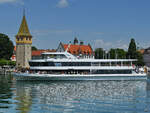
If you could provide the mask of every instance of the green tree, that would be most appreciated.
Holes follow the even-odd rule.
[[[32,46],[32,51],[39,50],[34,46]]]
[[[136,59],[139,60],[135,63],[139,66],[143,66],[144,65],[143,56],[139,51],[137,51],[135,40],[132,38],[130,43],[129,46],[127,54],[127,57],[131,59]]]
[[[130,42],[127,54],[127,57],[131,59],[136,59],[136,51],[137,53],[136,48],[136,44],[134,39],[132,38]]]
[[[103,59],[104,50],[102,48],[99,48],[95,49],[95,59]]]
[[[14,46],[12,42],[7,35],[3,34],[0,33],[0,59],[5,59],[9,60],[11,57],[13,53],[14,47]]]
[[[8,61],[4,59],[1,59],[0,62],[0,66],[3,66],[8,64]]]
[[[117,48],[117,52],[119,60],[120,59],[125,59],[126,57],[127,52],[123,49],[121,49]]]
[[[118,49],[120,48],[115,49],[111,48],[109,52],[111,60],[112,59],[125,59],[126,57],[126,51],[123,49]]]
[[[144,66],[145,64],[144,63],[143,56],[138,50],[136,53],[136,59],[137,59],[139,60],[135,63],[139,66]]]
[[[115,59],[116,57],[116,49],[111,48],[109,52],[110,58],[111,59]]]

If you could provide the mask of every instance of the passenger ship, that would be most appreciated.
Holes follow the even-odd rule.
[[[41,59],[34,59],[29,61],[30,68],[31,69],[24,73],[18,72],[14,74],[14,75],[17,80],[143,80],[147,79],[147,74],[144,70],[144,68],[138,68],[133,64],[138,60],[134,59],[104,59],[84,58],[79,58],[65,51],[66,52],[49,52],[43,53],[42,52]]]

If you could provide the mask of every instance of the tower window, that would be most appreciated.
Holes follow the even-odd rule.
[[[21,36],[21,41],[23,41],[23,38]]]
[[[19,41],[19,38],[17,38],[17,41]]]
[[[26,37],[26,40],[28,40],[28,37]]]

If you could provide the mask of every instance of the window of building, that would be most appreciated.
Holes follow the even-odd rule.
[[[74,56],[76,53],[76,51],[73,51]]]

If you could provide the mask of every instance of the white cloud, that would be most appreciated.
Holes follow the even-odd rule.
[[[139,45],[136,45],[140,48],[138,49],[146,48],[150,47],[150,42],[142,42],[144,43],[140,43]]]
[[[128,48],[128,44],[125,43],[121,40],[113,42],[106,42],[100,39],[98,39],[94,41],[94,48],[103,48],[107,50],[109,50],[111,48],[119,48],[127,50]]]
[[[0,4],[9,3],[18,3],[23,5],[24,4],[22,0],[0,0]]]
[[[58,4],[57,2],[57,7],[62,8],[68,7],[69,5],[69,4],[68,0],[59,0]]]
[[[6,3],[15,2],[17,0],[0,0],[0,3]]]

